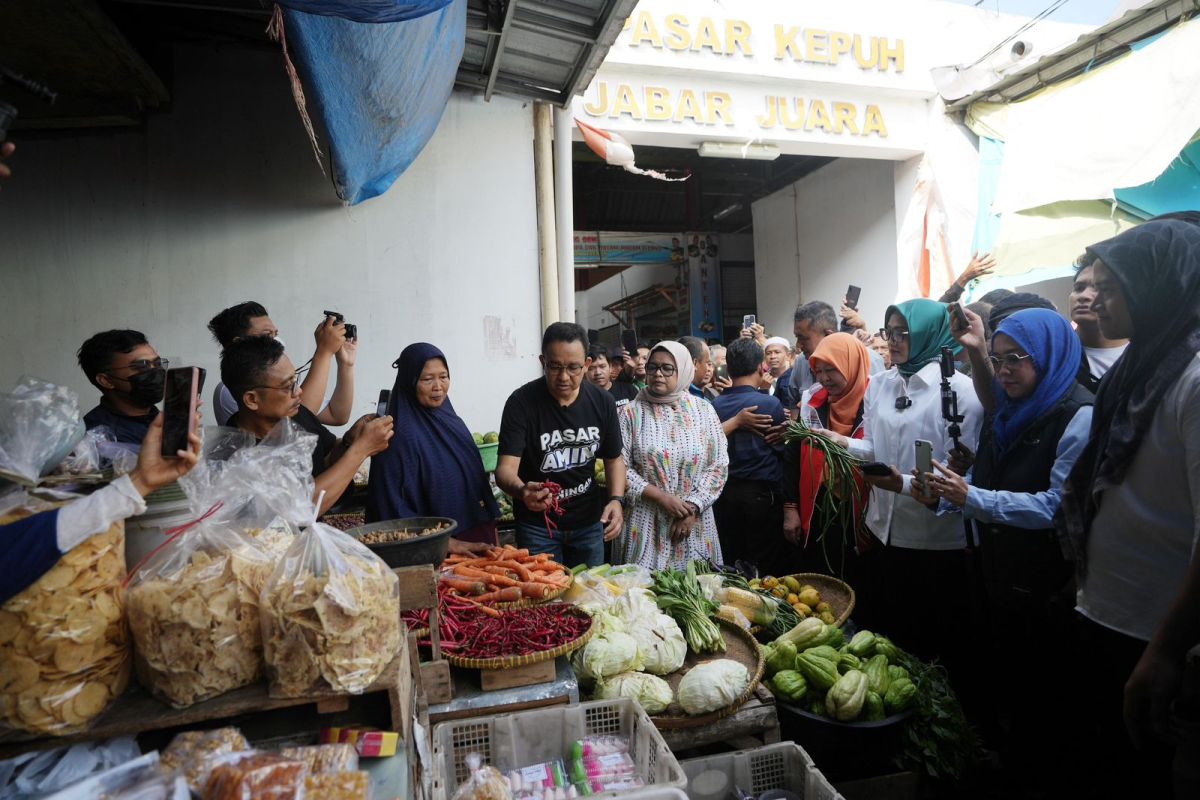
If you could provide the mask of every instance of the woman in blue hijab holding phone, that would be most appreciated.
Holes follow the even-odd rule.
[[[399,369],[387,410],[395,422],[395,433],[387,450],[373,458],[368,487],[367,522],[414,517],[449,517],[459,524],[453,538],[463,543],[498,544],[496,525],[499,513],[476,443],[449,400],[450,374],[445,354],[430,343],[417,343],[407,346],[394,365]]]
[[[964,478],[935,460],[935,474],[925,476],[936,500],[941,500],[941,513],[958,508],[974,527],[992,632],[987,641],[1008,643],[1019,641],[1049,655],[1063,650],[1074,609],[1073,566],[1064,556],[1053,525],[1065,481],[1088,442],[1093,396],[1076,381],[1082,352],[1078,338],[1067,320],[1052,310],[1037,308],[1017,312],[1000,323],[992,338],[990,360],[993,372],[995,409],[985,420],[972,472]],[[1053,701],[1053,682],[1035,682],[1019,687],[998,678],[987,685],[1000,687],[996,706],[1005,710],[1008,722],[1002,753],[1014,769],[1050,776],[1060,755],[1052,740],[1060,732],[1045,723],[1044,711]]]

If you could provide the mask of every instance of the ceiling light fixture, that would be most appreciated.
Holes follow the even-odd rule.
[[[704,142],[699,145],[698,152],[701,157],[709,157],[760,160],[773,160],[779,157],[780,153],[778,146],[771,144],[745,144],[733,142]]]
[[[719,221],[742,209],[743,205],[740,203],[734,203],[713,214],[712,218],[714,222]]]

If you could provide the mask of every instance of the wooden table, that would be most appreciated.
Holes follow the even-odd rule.
[[[660,730],[662,736],[672,751],[680,752],[715,743],[727,743],[740,749],[747,749],[780,742],[780,726],[773,695],[759,684],[753,697],[733,714],[712,724],[696,728],[677,730]]]

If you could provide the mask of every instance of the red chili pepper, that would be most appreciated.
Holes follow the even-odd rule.
[[[562,517],[565,511],[558,499],[562,489],[561,485],[551,481],[547,481],[542,485],[550,492],[550,498],[543,515],[547,530],[548,536],[553,539],[555,533],[558,529],[557,525],[550,519],[551,512],[558,517]]]

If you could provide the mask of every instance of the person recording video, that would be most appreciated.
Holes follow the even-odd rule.
[[[302,384],[301,403],[314,413],[321,424],[331,426],[345,425],[352,414],[355,386],[354,370],[358,343],[357,330],[334,315],[327,315],[315,331],[316,350]],[[252,301],[247,301],[225,309],[210,320],[207,328],[223,349],[239,339],[251,336],[264,336],[283,343],[277,327],[262,304]],[[213,405],[214,413],[219,424],[224,426],[238,410],[237,401],[222,382],[214,388]],[[333,394],[327,405],[325,401],[331,359],[337,363],[337,376]]]

